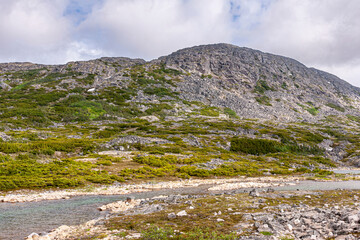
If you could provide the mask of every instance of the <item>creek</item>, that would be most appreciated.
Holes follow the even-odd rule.
[[[201,185],[197,187],[191,187],[172,189],[167,189],[148,192],[127,194],[128,195],[97,195],[77,196],[69,199],[53,200],[49,200],[37,202],[9,203],[0,203],[0,240],[10,240],[23,239],[31,233],[35,232],[39,233],[49,231],[62,225],[77,225],[85,222],[105,215],[107,212],[100,212],[97,208],[105,204],[121,200],[125,200],[128,197],[137,198],[150,198],[161,195],[182,194],[203,194],[208,193],[207,189],[213,185]],[[289,185],[273,188],[278,191],[285,191],[308,190],[312,191],[323,190],[351,189],[360,190],[360,181],[323,182],[309,181],[302,181],[294,185]],[[244,189],[245,192],[250,189]]]

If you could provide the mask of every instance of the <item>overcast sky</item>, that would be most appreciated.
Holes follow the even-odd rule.
[[[0,0],[0,62],[25,61],[54,64],[77,60],[93,59],[103,56],[122,56],[143,58],[149,60],[168,54],[181,48],[202,44],[217,43],[221,42],[254,48],[263,51],[286,56],[296,59],[310,67],[315,67],[335,74],[356,86],[360,86],[360,0],[354,0],[77,0]]]

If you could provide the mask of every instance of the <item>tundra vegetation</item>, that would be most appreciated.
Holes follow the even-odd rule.
[[[0,190],[4,191],[27,188],[65,188],[83,186],[89,184],[111,184],[115,182],[125,182],[187,178],[198,178],[275,175],[297,175],[304,174],[314,177],[325,177],[332,174],[328,169],[339,164],[326,157],[324,148],[318,145],[328,139],[333,147],[345,141],[352,143],[346,150],[350,156],[358,146],[358,132],[350,124],[348,130],[333,128],[335,122],[324,124],[289,123],[281,124],[273,122],[239,118],[232,109],[211,107],[199,102],[190,102],[180,99],[174,87],[183,72],[167,68],[163,65],[136,66],[122,70],[128,81],[121,87],[106,86],[94,92],[89,91],[84,87],[93,83],[97,75],[74,72],[71,68],[63,73],[51,72],[45,68],[25,71],[10,72],[2,74],[8,77],[11,90],[2,90],[0,105],[0,125],[3,135],[0,145],[1,158],[0,165]],[[259,94],[258,102],[267,104],[268,98],[263,94],[267,91],[275,91],[263,77],[256,85],[254,91]],[[129,156],[98,155],[102,151],[120,149],[125,149]],[[124,141],[113,145],[108,144],[128,136],[138,136],[140,140],[129,142]],[[313,103],[309,102],[301,106],[312,114],[317,113]],[[146,102],[138,97],[139,92],[158,100]],[[358,122],[357,116],[347,115],[347,121],[357,126]],[[141,139],[161,139],[160,143],[153,141],[143,143]],[[341,107],[328,103],[329,107],[342,111]],[[157,121],[149,121],[145,116],[155,116]]]
[[[301,176],[308,179],[346,178],[334,173],[330,169],[340,166],[360,166],[359,155],[360,137],[359,91],[318,70],[310,69],[294,61],[246,49],[239,49],[226,45],[214,45],[194,55],[189,59],[187,50],[150,62],[135,59],[115,58],[106,58],[85,62],[76,62],[58,66],[19,64],[0,64],[0,190],[4,195],[9,191],[25,189],[47,189],[72,188],[120,183],[121,184],[195,178],[211,178],[245,176]],[[142,231],[143,239],[167,239],[171,236],[175,239],[234,239],[238,237],[231,230],[241,219],[242,215],[225,215],[225,222],[215,222],[207,206],[222,212],[243,201],[239,211],[257,212],[265,208],[250,208],[248,196],[238,194],[234,199],[223,197],[207,197],[194,201],[197,206],[184,221],[178,218],[174,220],[177,232],[167,221],[168,211],[176,211],[185,206],[176,204],[166,211],[150,214],[145,219],[141,215],[113,218],[105,223],[106,229],[125,229],[129,231]],[[287,204],[310,200],[301,196],[278,200]],[[211,69],[207,69],[201,64],[204,59],[211,59]],[[332,198],[331,194],[340,199],[336,193],[325,193],[319,200]],[[275,205],[275,200],[266,197],[265,202],[268,206]],[[188,229],[189,221],[196,227]],[[313,79],[318,79],[318,85],[313,85]],[[272,235],[265,230],[261,235]],[[185,234],[179,236],[178,229]],[[92,238],[107,237],[98,235]]]

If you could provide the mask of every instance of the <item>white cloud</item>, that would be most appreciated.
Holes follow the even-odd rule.
[[[80,26],[82,37],[90,39],[107,52],[111,52],[115,55],[121,53],[128,56],[135,57],[140,57],[148,59],[155,58],[161,55],[167,54],[180,48],[201,44],[220,42],[230,42],[233,31],[229,23],[231,22],[230,3],[226,1],[216,0],[199,0],[195,1],[173,0],[107,0],[101,8],[93,11],[91,15]]]
[[[319,66],[323,69],[334,69],[339,76],[350,81],[354,84],[360,86],[360,76],[359,71],[346,71],[350,68],[358,65],[353,64],[360,61],[360,30],[359,26],[360,18],[360,2],[356,0],[278,0],[271,3],[260,17],[258,25],[252,29],[248,36],[250,46],[266,51],[288,56],[296,59],[310,66]]]
[[[68,61],[92,59],[102,56],[125,56],[152,59],[188,46],[221,42],[228,42],[294,58],[309,66],[314,66],[333,73],[360,87],[360,58],[360,14],[360,2],[356,0],[187,0],[10,0],[0,0],[0,62],[27,61],[46,63],[63,63]]]
[[[11,60],[21,61],[30,60],[35,60],[42,61],[50,57],[54,57],[54,51],[56,52],[66,44],[70,37],[69,32],[70,24],[67,19],[62,16],[63,10],[66,6],[66,1],[32,0],[11,0],[13,1],[0,0],[0,30],[1,34],[0,43],[0,58],[2,61]]]

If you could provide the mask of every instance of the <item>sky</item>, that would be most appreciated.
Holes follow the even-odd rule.
[[[70,61],[94,59],[104,56],[121,56],[151,60],[171,53],[179,49],[196,45],[216,43],[229,43],[243,47],[248,47],[293,58],[310,67],[314,67],[334,74],[360,88],[360,0],[354,0],[77,0],[0,0],[0,62],[29,62],[49,64],[62,64]]]

